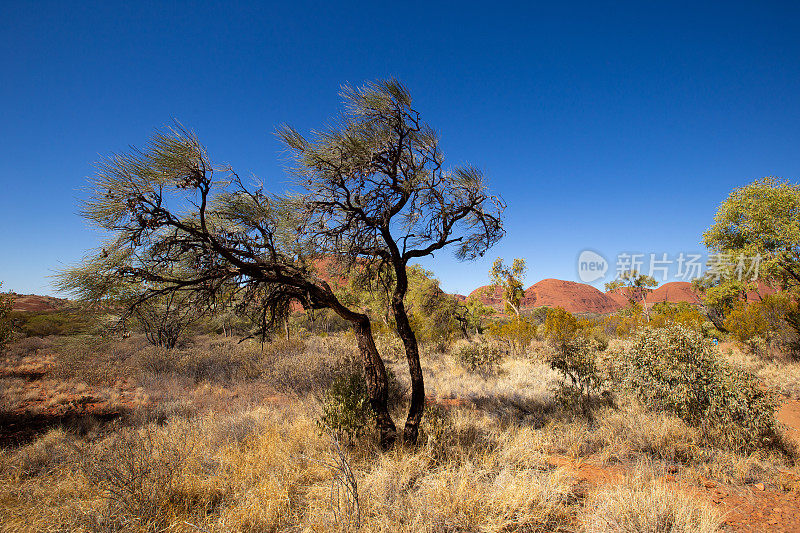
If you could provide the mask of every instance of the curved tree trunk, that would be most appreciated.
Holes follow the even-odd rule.
[[[324,282],[319,286],[308,286],[309,293],[313,292],[316,299],[350,323],[355,334],[364,366],[365,376],[370,405],[376,416],[376,425],[380,434],[380,442],[383,449],[388,449],[394,444],[397,438],[397,430],[389,412],[388,403],[388,378],[385,366],[375,344],[372,332],[370,319],[366,314],[353,311],[342,304],[333,293],[328,284]]]
[[[724,333],[728,332],[724,325],[724,316],[718,310],[708,307],[704,307],[704,310],[707,317],[714,325],[718,330]]]
[[[376,416],[376,424],[380,434],[380,441],[382,449],[389,449],[397,439],[397,431],[388,409],[388,378],[385,366],[377,350],[371,330],[369,319],[364,314],[363,319],[353,322],[353,330],[356,336],[358,345],[363,361],[370,404]]]
[[[404,297],[408,288],[408,280],[405,265],[395,266],[396,283],[392,298],[391,305],[396,324],[398,334],[403,342],[406,354],[411,384],[411,400],[404,430],[404,443],[415,444],[418,436],[420,423],[424,412],[425,402],[425,395],[424,380],[420,361],[419,348],[417,340],[408,318],[407,312],[404,305]]]

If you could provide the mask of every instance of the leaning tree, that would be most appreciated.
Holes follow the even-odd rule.
[[[388,411],[388,382],[385,368],[376,348],[368,316],[341,303],[328,283],[317,272],[315,266],[321,256],[313,246],[312,235],[298,231],[302,225],[297,216],[302,197],[269,195],[261,187],[248,187],[230,167],[213,165],[196,136],[179,127],[155,133],[147,147],[116,155],[99,164],[81,214],[110,235],[108,241],[79,264],[58,274],[58,287],[86,301],[124,303],[122,318],[133,316],[156,301],[174,294],[189,306],[210,311],[233,305],[238,313],[257,318],[262,336],[284,317],[295,300],[309,309],[329,308],[352,325],[363,361],[370,401],[384,447],[396,440],[396,429]],[[136,297],[119,299],[120,287],[137,286]]]
[[[483,254],[504,235],[500,216],[505,206],[501,200],[488,192],[482,172],[473,167],[445,168],[437,134],[413,107],[410,92],[395,79],[367,84],[360,88],[345,87],[342,94],[347,107],[336,123],[308,139],[290,126],[283,126],[277,133],[293,155],[296,181],[307,193],[302,203],[303,233],[314,236],[315,247],[336,258],[336,263],[350,272],[358,271],[365,281],[373,281],[391,287],[390,304],[398,334],[404,345],[412,385],[410,406],[404,430],[404,440],[415,443],[424,408],[425,392],[417,338],[410,324],[404,300],[409,287],[408,264],[452,245],[458,259],[473,259]]]
[[[258,316],[262,335],[287,313],[294,301],[308,309],[330,309],[352,325],[362,358],[370,401],[384,447],[396,440],[396,428],[388,409],[388,382],[385,366],[375,346],[368,314],[343,302],[317,269],[321,263],[338,265],[366,285],[378,283],[391,288],[391,305],[397,328],[406,348],[412,381],[412,401],[404,433],[406,441],[415,442],[424,406],[424,387],[417,343],[403,303],[408,286],[407,262],[455,244],[457,257],[472,259],[502,237],[501,202],[487,193],[480,171],[470,168],[445,171],[436,135],[411,107],[409,92],[395,81],[370,84],[359,90],[345,89],[343,93],[348,107],[339,124],[310,142],[287,126],[278,132],[297,157],[300,192],[278,196],[265,192],[261,186],[247,186],[231,167],[214,165],[196,136],[179,127],[156,133],[146,148],[112,156],[100,164],[81,214],[110,235],[109,241],[77,266],[61,272],[58,286],[87,300],[100,300],[117,291],[120,283],[139,285],[138,297],[125,303],[128,314],[151,300],[176,292],[201,310],[236,304],[237,313]]]

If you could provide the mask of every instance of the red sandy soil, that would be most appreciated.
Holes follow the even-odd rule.
[[[691,485],[677,481],[672,475],[665,475],[658,480],[670,488],[690,495],[709,504],[723,515],[723,526],[725,531],[744,532],[800,532],[800,516],[797,512],[800,507],[800,493],[796,485],[792,490],[786,491],[759,483],[742,487],[737,487],[721,484],[714,481],[701,479],[699,484]],[[617,484],[633,473],[629,469],[621,465],[603,466],[596,464],[589,460],[577,460],[563,456],[558,455],[547,458],[552,466],[565,468],[574,478],[578,487],[585,489]]]
[[[554,279],[545,279],[533,285],[526,290],[523,302],[523,307],[536,307],[547,306],[552,308],[560,307],[572,313],[592,313],[605,314],[619,310],[620,306],[616,301],[597,289],[589,285],[581,283]]]
[[[662,476],[660,482],[710,504],[723,515],[723,524],[725,531],[744,532],[800,532],[800,480],[792,472],[786,472],[781,487],[757,483],[744,486],[732,486],[701,478],[696,485],[680,482],[671,475]],[[548,456],[548,461],[552,466],[566,468],[575,481],[576,488],[579,493],[587,493],[588,489],[617,484],[634,473],[629,467],[622,465],[601,465],[589,458],[575,459],[561,455]],[[800,401],[785,398],[777,414],[778,421],[783,424],[790,438],[800,445]],[[428,398],[429,405],[436,404],[448,409],[467,406],[469,402],[459,398],[439,399]]]
[[[723,524],[726,531],[745,532],[800,532],[800,480],[792,472],[786,472],[784,478],[780,480],[784,487],[773,486],[760,483],[736,487],[701,478],[697,486],[678,482],[672,475],[663,476],[660,481],[678,490],[692,495],[712,505],[723,515]],[[568,469],[578,483],[596,487],[618,483],[631,473],[623,465],[605,466],[593,464],[591,460],[575,460],[561,455],[548,458],[550,464]],[[777,414],[777,419],[785,428],[790,439],[800,446],[800,401],[785,398]]]

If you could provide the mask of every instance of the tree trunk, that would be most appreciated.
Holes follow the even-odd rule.
[[[404,305],[402,296],[396,291],[392,301],[392,308],[394,313],[398,334],[403,342],[407,358],[411,383],[411,401],[404,429],[404,443],[415,444],[418,436],[420,423],[423,415],[425,404],[425,395],[424,380],[420,360],[418,343],[409,321]]]
[[[397,431],[388,409],[388,378],[384,364],[377,350],[371,330],[371,326],[368,318],[364,316],[360,320],[353,322],[353,330],[356,336],[359,349],[363,359],[370,404],[376,416],[376,424],[380,434],[380,441],[382,449],[389,449],[397,439]]]
[[[370,405],[376,416],[376,425],[380,434],[380,442],[383,449],[388,449],[394,444],[397,438],[397,430],[389,412],[388,403],[388,378],[385,366],[375,344],[369,317],[365,314],[355,312],[342,305],[330,289],[327,284],[323,282],[323,287],[311,286],[317,299],[351,324],[356,337],[363,364]]]
[[[724,333],[728,332],[724,325],[724,316],[720,312],[715,309],[708,307],[704,307],[705,313],[707,317],[714,325],[718,330]]]

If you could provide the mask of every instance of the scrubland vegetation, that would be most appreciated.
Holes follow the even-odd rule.
[[[298,194],[275,195],[245,183],[231,167],[214,165],[196,135],[180,127],[157,133],[145,148],[109,158],[100,165],[82,214],[111,237],[103,247],[57,277],[57,286],[78,298],[73,307],[52,312],[12,312],[8,297],[0,298],[1,391],[0,523],[5,531],[176,531],[551,532],[709,532],[763,524],[763,508],[787,521],[795,518],[775,502],[799,502],[796,442],[776,418],[778,407],[800,393],[798,284],[796,221],[800,200],[799,188],[769,178],[732,193],[704,238],[710,250],[764,254],[763,278],[778,286],[777,295],[752,301],[749,285],[728,275],[695,280],[703,300],[697,305],[646,302],[655,280],[634,271],[623,273],[609,289],[627,291],[629,306],[609,316],[576,316],[560,308],[522,308],[524,260],[495,261],[489,276],[501,295],[502,310],[446,294],[432,274],[413,263],[448,247],[465,261],[484,255],[503,235],[503,201],[489,193],[483,174],[471,166],[445,170],[436,132],[421,120],[405,87],[393,80],[344,89],[346,111],[332,127],[308,139],[288,126],[277,131],[292,156]]]
[[[461,339],[458,328],[438,332],[453,339],[446,351],[432,340],[423,344],[423,365],[429,397],[418,444],[381,451],[353,336],[346,331],[314,335],[295,321],[289,338],[263,343],[214,334],[188,335],[173,349],[154,346],[139,332],[125,339],[84,335],[16,338],[8,347],[4,368],[20,368],[19,361],[46,360],[44,379],[75,386],[40,406],[44,413],[80,400],[80,392],[101,396],[115,416],[105,423],[89,414],[6,445],[2,461],[2,522],[7,531],[339,531],[718,531],[725,511],[694,491],[710,480],[733,486],[767,485],[777,490],[796,490],[794,452],[775,420],[772,399],[745,370],[775,365],[732,346],[730,357],[715,349],[702,334],[680,325],[642,329],[630,338],[605,338],[603,319],[576,318],[563,311],[550,311],[521,351],[491,333]],[[376,336],[390,375],[391,404],[396,413],[404,410],[409,391],[401,342],[388,332]],[[12,409],[29,383],[23,369],[4,376],[4,409]],[[601,480],[582,477],[584,463],[600,468]],[[129,382],[133,397],[113,385]]]

